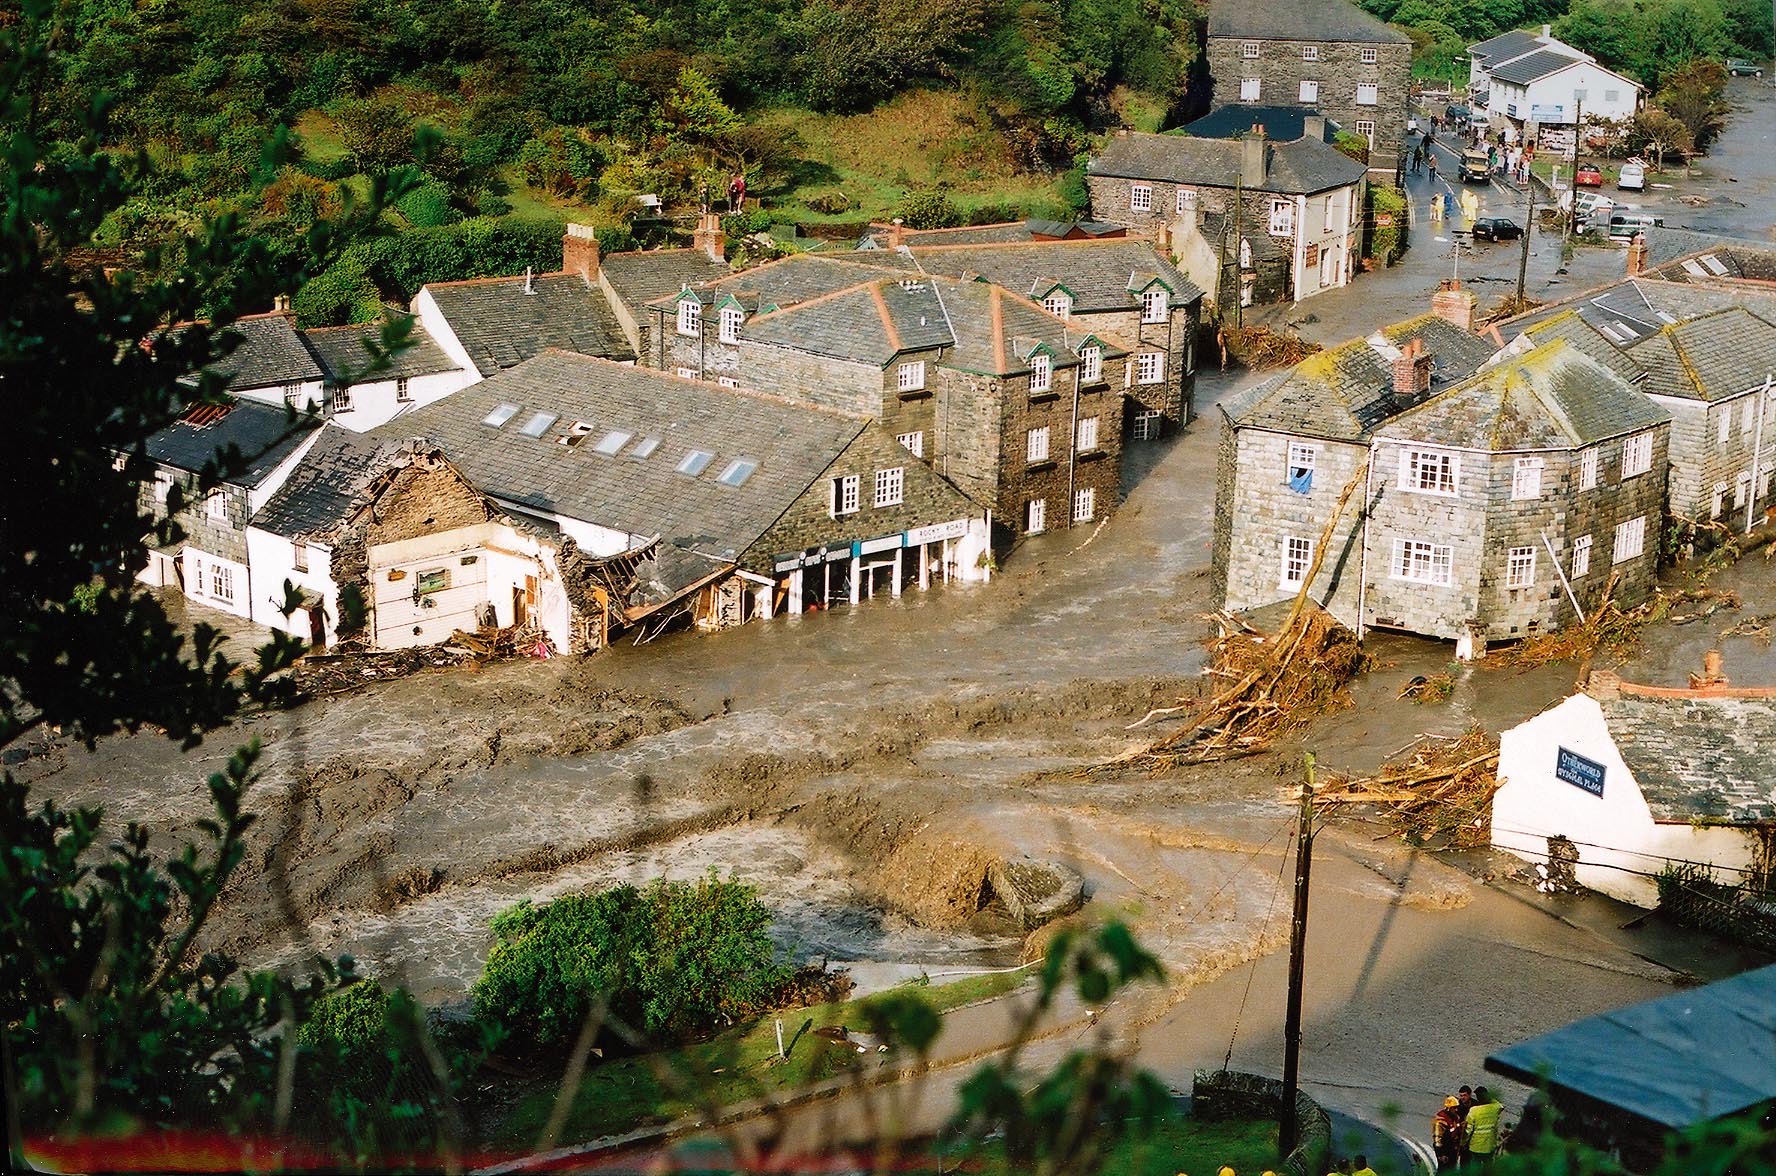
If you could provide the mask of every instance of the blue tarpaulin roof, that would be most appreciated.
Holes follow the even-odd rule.
[[[1776,1098],[1776,965],[1591,1017],[1498,1051],[1485,1060],[1487,1070],[1534,1085],[1546,1079],[1553,1088],[1571,1091],[1673,1129],[1727,1116]]]

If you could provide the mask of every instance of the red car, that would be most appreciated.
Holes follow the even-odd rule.
[[[1596,165],[1586,164],[1578,167],[1575,176],[1575,185],[1587,187],[1600,187],[1603,183],[1603,176],[1601,171]]]

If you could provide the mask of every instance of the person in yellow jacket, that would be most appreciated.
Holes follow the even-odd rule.
[[[1474,1090],[1475,1100],[1466,1117],[1464,1124],[1464,1166],[1483,1167],[1489,1163],[1497,1149],[1500,1136],[1499,1130],[1502,1106],[1493,1099],[1488,1089],[1482,1086]]]

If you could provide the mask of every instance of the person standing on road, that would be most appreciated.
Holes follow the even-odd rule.
[[[1463,1085],[1458,1089],[1457,1096],[1459,1116],[1464,1122],[1469,1111],[1475,1103],[1473,1089],[1467,1085]]]
[[[1473,1091],[1475,1103],[1469,1110],[1464,1122],[1465,1149],[1464,1156],[1464,1167],[1483,1168],[1490,1164],[1499,1142],[1499,1128],[1502,1106],[1493,1100],[1487,1088],[1480,1086]]]
[[[1452,1096],[1445,1099],[1443,1105],[1432,1119],[1432,1145],[1436,1160],[1438,1172],[1452,1171],[1459,1166],[1464,1147],[1463,1126],[1459,1100]]]

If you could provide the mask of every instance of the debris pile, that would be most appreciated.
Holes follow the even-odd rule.
[[[1711,588],[1700,579],[1692,587],[1670,590],[1656,589],[1652,598],[1633,609],[1621,610],[1612,597],[1616,574],[1612,573],[1603,598],[1583,624],[1523,639],[1497,662],[1519,668],[1534,668],[1558,662],[1588,658],[1599,651],[1621,655],[1631,650],[1638,641],[1642,627],[1663,620],[1679,626],[1710,617],[1722,609],[1738,609],[1743,606],[1738,592]]]
[[[1223,327],[1222,342],[1224,354],[1250,369],[1259,370],[1294,365],[1321,350],[1321,346],[1292,333],[1261,326]]]
[[[1456,739],[1428,735],[1420,737],[1404,754],[1389,761],[1377,776],[1327,781],[1315,799],[1318,805],[1369,804],[1381,805],[1386,818],[1415,844],[1463,848],[1485,844],[1489,836],[1488,808],[1500,782],[1497,776],[1499,753],[1498,742],[1476,728]]]
[[[373,650],[357,640],[344,641],[327,652],[312,652],[303,656],[292,671],[299,697],[332,697],[352,692],[376,683],[429,670],[469,665],[478,666],[494,660],[519,656],[545,658],[555,656],[554,648],[541,628],[533,624],[502,627],[483,626],[472,633],[457,629],[448,643],[397,650]]]

